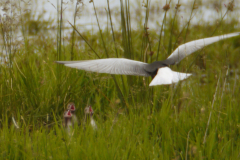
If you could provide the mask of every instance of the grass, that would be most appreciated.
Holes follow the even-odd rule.
[[[164,18],[158,29],[148,28],[148,22],[151,17],[151,1],[146,2],[146,16],[143,20],[139,19],[139,29],[132,29],[131,24],[136,21],[130,11],[129,2],[121,0],[119,4],[121,15],[121,30],[117,31],[112,22],[113,17],[111,8],[107,7],[106,13],[109,17],[109,30],[104,30],[99,22],[99,30],[94,32],[80,32],[76,23],[72,23],[74,27],[70,37],[63,37],[64,27],[67,23],[64,16],[61,18],[62,4],[59,0],[58,12],[57,31],[49,29],[55,24],[52,20],[44,21],[41,15],[37,21],[30,17],[33,13],[22,14],[18,24],[21,29],[17,30],[15,24],[9,25],[9,19],[2,17],[1,25],[3,48],[1,52],[0,83],[0,158],[5,159],[176,159],[239,159],[240,141],[239,136],[240,130],[239,85],[238,81],[240,41],[239,37],[229,39],[210,45],[186,58],[179,64],[171,67],[174,71],[191,72],[195,75],[177,85],[149,87],[150,78],[91,73],[65,67],[53,62],[57,60],[79,60],[112,57],[124,57],[147,62],[164,59],[179,45],[185,42],[206,37],[239,31],[239,22],[233,18],[223,17],[231,12],[230,7],[216,23],[196,24],[190,23],[191,17],[185,25],[180,21],[174,8],[161,10]],[[76,114],[82,122],[84,107],[88,104],[92,104],[94,111],[94,117],[98,126],[98,131],[93,130],[90,126],[75,126],[69,135],[62,126],[62,115],[69,101],[75,102],[77,109]],[[192,4],[190,8],[190,17],[198,11]],[[20,32],[24,40],[16,40],[15,32]],[[17,120],[19,130],[13,125],[12,116]],[[102,16],[96,11],[96,18]],[[140,24],[144,21],[144,25]],[[28,29],[30,25],[32,29]]]

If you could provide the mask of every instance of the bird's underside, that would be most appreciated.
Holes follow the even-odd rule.
[[[181,45],[176,49],[174,51],[166,60],[162,61],[157,61],[150,64],[138,61],[122,58],[112,58],[92,60],[78,61],[57,61],[57,63],[63,64],[68,67],[75,68],[82,70],[101,73],[115,74],[124,75],[130,75],[147,76],[145,77],[151,76],[153,79],[150,84],[150,86],[159,85],[164,85],[169,84],[176,83],[189,77],[192,74],[186,73],[174,72],[168,67],[171,65],[177,64],[184,58],[194,52],[208,45],[221,40],[232,37],[240,35],[240,31],[236,33],[233,33],[224,35],[201,39],[189,42]]]

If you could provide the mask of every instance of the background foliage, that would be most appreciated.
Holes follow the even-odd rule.
[[[61,17],[63,3],[59,1],[57,8],[58,12],[57,20],[44,20],[44,13],[36,17],[33,11],[23,10],[17,1],[1,2],[6,14],[1,17],[1,38],[0,97],[0,156],[4,159],[176,159],[238,159],[240,154],[239,123],[240,110],[239,105],[239,80],[240,38],[238,37],[218,42],[203,49],[186,58],[178,65],[172,66],[173,70],[184,72],[193,72],[194,76],[176,85],[149,87],[150,78],[92,73],[69,68],[53,63],[57,60],[78,60],[114,57],[122,57],[147,62],[164,59],[179,45],[192,40],[239,31],[239,22],[236,17],[227,16],[234,13],[234,1],[218,8],[220,18],[211,23],[203,23],[191,24],[191,15],[197,12],[199,6],[204,5],[197,1],[191,2],[185,15],[190,17],[184,25],[178,15],[181,8],[181,2],[171,2],[167,1],[165,5],[160,7],[160,12],[153,9],[155,5],[146,0],[142,6],[146,8],[145,19],[140,19],[130,14],[130,6],[129,1],[119,1],[120,12],[119,14],[121,26],[119,30],[114,28],[112,21],[111,8],[107,6],[105,15],[96,13],[96,22],[99,16],[109,16],[109,22],[108,27],[103,29],[98,24],[98,30],[80,32],[79,26],[64,28],[67,23],[66,17]],[[89,126],[75,126],[69,136],[62,126],[62,115],[69,101],[75,102],[77,109],[77,115],[81,121],[84,116],[83,110],[86,105],[91,104],[94,109],[94,115],[99,129],[95,131]],[[148,21],[154,11],[165,16],[158,28],[148,28]],[[132,29],[131,22],[139,24],[137,29]],[[13,116],[17,121],[19,128],[17,129],[12,120]],[[69,33],[68,36],[63,36],[65,31]],[[78,5],[75,11],[79,11]],[[78,14],[74,14],[76,19]]]

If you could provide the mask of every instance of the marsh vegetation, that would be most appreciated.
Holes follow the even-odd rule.
[[[105,6],[105,13],[99,13],[95,6],[94,8],[97,30],[81,30],[81,26],[73,21],[70,22],[73,27],[69,27],[68,17],[63,15],[65,3],[59,0],[57,7],[57,19],[44,20],[44,13],[36,15],[33,10],[26,10],[23,6],[31,6],[26,1],[1,1],[3,14],[0,18],[1,41],[0,94],[0,158],[5,159],[165,159],[239,159],[240,149],[240,86],[239,81],[240,37],[232,38],[212,44],[186,58],[180,63],[172,68],[180,72],[191,72],[195,75],[179,84],[172,85],[149,87],[150,78],[92,73],[69,68],[53,63],[57,60],[81,60],[114,57],[122,57],[147,62],[164,59],[179,45],[192,40],[240,31],[239,13],[236,0],[223,5],[214,1],[210,2],[207,6],[218,16],[210,22],[205,21],[198,10],[202,6],[207,4],[200,1],[189,1],[183,4],[180,0],[155,3],[145,0],[138,6],[144,9],[140,17],[137,11],[132,16],[131,5],[134,2],[119,0],[119,13],[113,11],[110,6]],[[75,125],[70,135],[66,133],[62,125],[63,113],[68,102],[74,102],[76,106],[76,114],[81,122],[84,117],[84,108],[90,103],[94,109],[94,118],[98,127],[97,131],[88,126],[84,127]],[[100,16],[107,16],[108,24],[103,28],[99,22]],[[148,22],[154,23],[154,18],[162,17],[155,27],[149,27]],[[120,27],[115,27],[112,21],[116,18],[118,23]],[[72,10],[81,12],[81,7],[75,6]],[[187,21],[183,21],[181,17],[182,12],[186,17]],[[190,23],[193,18],[197,19],[199,23]],[[83,1],[94,6],[94,1]],[[82,17],[75,14],[72,19],[77,19]],[[83,3],[68,1],[78,5]],[[18,127],[12,122],[14,117]],[[133,30],[132,25],[136,26]]]

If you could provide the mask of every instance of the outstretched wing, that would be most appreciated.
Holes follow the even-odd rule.
[[[166,60],[168,63],[169,64],[175,64],[179,62],[184,58],[194,52],[200,49],[201,49],[206,46],[218,41],[232,37],[240,35],[240,32],[236,32],[238,33],[225,34],[225,35],[218,36],[207,38],[197,40],[186,43],[181,45],[176,49],[174,51]]]
[[[103,73],[115,74],[128,75],[151,76],[144,70],[144,67],[148,64],[138,61],[137,61],[121,58],[109,58],[107,59],[88,60],[84,61],[56,61],[56,62],[72,68],[76,68],[82,70],[94,72]]]
[[[168,85],[174,83],[176,83],[187,78],[193,74],[186,73],[182,73],[173,71],[168,67],[161,67],[163,68],[159,68],[157,74],[151,82],[149,86],[162,85]]]

